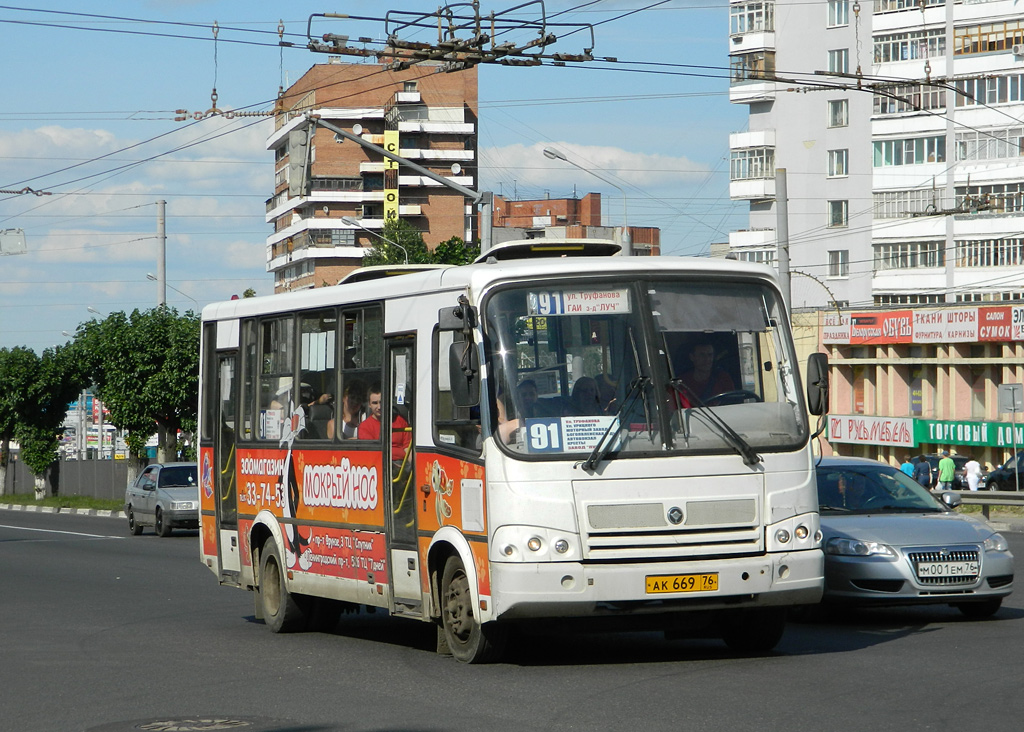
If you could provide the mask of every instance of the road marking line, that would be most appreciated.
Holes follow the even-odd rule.
[[[78,532],[53,530],[7,525],[0,525],[0,528],[47,533],[63,534],[93,538],[116,539],[122,539],[126,537],[120,536],[100,535]]]

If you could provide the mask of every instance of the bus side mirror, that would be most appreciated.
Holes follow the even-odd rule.
[[[479,404],[480,396],[480,367],[478,353],[472,341],[453,342],[449,348],[449,377],[453,404],[458,407],[471,407]]]
[[[806,375],[806,392],[809,412],[814,415],[821,415],[827,413],[829,397],[829,387],[828,358],[826,354],[820,353],[813,353],[808,356]]]

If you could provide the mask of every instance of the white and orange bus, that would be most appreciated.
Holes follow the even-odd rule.
[[[438,649],[470,663],[496,659],[512,626],[537,619],[610,618],[675,635],[715,632],[733,647],[756,651],[773,648],[783,632],[786,607],[820,600],[823,569],[808,415],[822,412],[825,392],[823,356],[811,356],[805,402],[785,308],[773,272],[764,266],[722,260],[612,256],[612,244],[542,240],[499,246],[470,266],[424,269],[362,272],[336,286],[210,305],[203,310],[200,424],[201,556],[222,583],[256,592],[256,613],[275,631],[333,628],[345,606],[368,606],[438,625]]]

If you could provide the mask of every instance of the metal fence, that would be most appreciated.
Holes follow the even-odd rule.
[[[84,460],[82,461],[56,461],[47,469],[46,476],[47,493],[66,496],[82,496],[100,499],[120,499],[124,497],[127,480],[128,464],[126,460]],[[20,461],[11,461],[8,466],[3,494],[27,494],[34,492],[34,477],[29,469]]]
[[[1000,491],[987,491],[983,490],[973,491],[952,491],[961,496],[964,505],[981,505],[983,514],[986,520],[990,518],[990,506],[1024,506],[1024,492]]]

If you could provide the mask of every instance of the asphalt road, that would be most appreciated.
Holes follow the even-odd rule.
[[[656,633],[584,634],[535,631],[523,635],[504,664],[471,667],[434,654],[434,631],[426,625],[375,615],[348,616],[329,634],[274,635],[252,618],[252,595],[220,586],[198,559],[196,532],[129,537],[124,519],[0,511],[0,732],[120,732],[124,730],[243,730],[247,732],[506,730],[844,730],[1020,730],[1024,716],[1024,590],[1012,595],[993,621],[968,621],[952,608],[873,610],[812,623],[792,624],[775,653],[762,657],[738,657],[717,640],[666,641]],[[1024,533],[1006,533],[1018,558],[1024,557]]]

